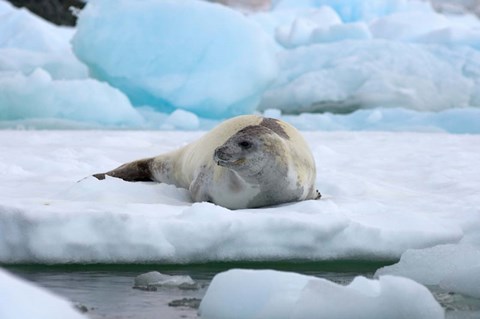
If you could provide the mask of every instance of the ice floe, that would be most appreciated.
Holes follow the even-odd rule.
[[[312,318],[428,318],[435,319],[444,317],[444,311],[426,288],[412,280],[400,277],[388,276],[380,277],[377,281],[358,276],[348,285],[344,286],[324,279],[291,273],[267,270],[256,271],[248,270],[231,270],[215,276],[207,291],[206,295],[202,301],[199,311],[201,318],[205,319],[230,318],[234,319],[249,318],[295,319]]]
[[[33,318],[40,319],[86,319],[87,317],[80,314],[71,303],[61,297],[57,296],[46,290],[17,277],[0,268],[0,284],[2,288],[0,292],[0,318],[5,319]]]
[[[177,263],[240,260],[321,260],[356,259],[387,260],[399,258],[407,249],[419,249],[444,244],[468,243],[478,248],[480,167],[476,164],[480,160],[476,145],[480,144],[478,135],[453,135],[438,133],[339,133],[303,132],[315,157],[318,171],[316,185],[324,197],[319,201],[307,201],[260,209],[232,211],[209,203],[192,203],[187,190],[168,185],[151,183],[130,183],[114,178],[98,181],[88,175],[107,170],[131,160],[156,155],[176,148],[201,136],[201,132],[32,131],[0,131],[0,261],[5,263],[24,262],[48,263],[91,262],[162,262]]]

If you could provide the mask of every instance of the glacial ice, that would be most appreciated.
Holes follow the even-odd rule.
[[[418,111],[438,111],[455,108],[464,108],[470,106],[478,106],[480,85],[476,79],[480,75],[479,70],[480,53],[470,48],[463,47],[450,49],[440,46],[396,42],[375,39],[368,41],[359,41],[351,40],[327,44],[319,44],[301,48],[291,51],[285,51],[280,54],[280,75],[275,83],[263,96],[259,109],[267,109],[273,106],[289,113],[318,112],[348,113],[361,108],[371,108],[388,107],[399,108],[407,106]],[[311,61],[304,64],[300,61]]]
[[[133,108],[125,95],[107,84],[92,79],[74,80],[53,80],[49,73],[42,69],[35,69],[30,75],[24,75],[19,72],[0,72],[0,120],[18,120],[26,118],[72,120],[89,123],[96,123],[104,125],[131,126],[141,126],[143,119],[138,112]]]
[[[90,71],[96,78],[107,81],[127,94],[134,105],[147,105],[155,107],[161,111],[171,111],[177,108],[192,111],[205,117],[223,117],[252,112],[258,103],[261,94],[274,78],[277,72],[275,56],[275,48],[273,42],[260,27],[238,12],[223,6],[206,2],[190,0],[180,2],[172,0],[160,1],[118,1],[114,2],[101,0],[90,3],[80,16],[76,33],[72,41],[76,55],[89,66]]]
[[[125,95],[107,84],[88,77],[87,69],[73,54],[69,42],[75,30],[55,26],[35,16],[24,9],[16,9],[4,0],[0,4],[0,64],[0,121],[11,122],[13,127],[24,126],[25,122],[17,123],[27,119],[41,124],[54,120],[54,126],[59,127],[58,121],[73,121],[92,125],[124,127],[141,127],[144,119],[133,107]]]
[[[457,133],[478,133],[479,128],[475,123],[480,115],[480,57],[478,44],[480,21],[469,16],[455,17],[436,13],[425,3],[402,0],[380,1],[278,1],[271,11],[243,14],[221,5],[191,0],[180,3],[173,1],[116,2],[113,9],[110,1],[96,1],[88,4],[76,29],[57,27],[5,2],[0,3],[0,13],[4,22],[0,27],[0,75],[4,80],[0,89],[2,96],[0,128],[100,128],[105,127],[155,129],[208,129],[223,118],[236,114],[275,109],[282,111],[285,116],[307,112],[328,112],[321,114],[305,114],[291,119],[302,129],[441,131]],[[32,83],[33,74],[47,72],[51,78],[47,94],[44,87]],[[27,99],[12,81],[20,78],[30,89]],[[74,55],[70,42],[74,34],[73,45],[82,62]],[[364,116],[378,121],[359,121]],[[378,111],[392,116],[377,117]],[[67,97],[61,87],[69,87]],[[39,103],[28,103],[38,97]],[[89,93],[94,86],[95,97]]]

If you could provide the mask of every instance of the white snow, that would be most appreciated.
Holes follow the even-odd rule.
[[[35,285],[17,277],[0,268],[0,318],[5,319],[36,318],[34,319],[84,319],[88,318],[75,311],[71,303]]]
[[[168,185],[149,183],[130,183],[111,178],[101,181],[86,176],[111,169],[130,160],[156,155],[174,149],[199,137],[202,132],[42,131],[0,131],[0,262],[54,262],[194,262],[240,260],[307,259],[311,260],[360,259],[380,260],[398,258],[407,250],[464,242],[479,247],[478,233],[480,229],[480,199],[477,195],[480,181],[479,152],[480,136],[422,133],[330,133],[308,132],[304,134],[312,149],[318,168],[316,185],[324,197],[318,201],[307,201],[268,208],[232,211],[209,203],[191,203],[188,191]]]
[[[291,273],[267,270],[256,271],[248,270],[231,270],[215,276],[202,301],[199,311],[201,318],[206,319],[228,318],[237,319],[249,318],[280,319],[287,318],[291,319],[298,318],[367,318],[371,319],[380,318],[444,318],[444,311],[425,287],[409,279],[391,276],[384,276],[377,280],[371,280],[364,277],[357,277],[347,286],[339,285],[324,279]]]

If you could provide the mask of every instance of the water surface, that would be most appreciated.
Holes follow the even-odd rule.
[[[197,309],[189,305],[183,306],[172,306],[168,303],[182,304],[181,300],[188,299],[199,302],[204,295],[212,279],[217,273],[234,268],[263,269],[273,269],[285,271],[292,271],[327,279],[342,284],[348,284],[355,276],[360,275],[372,277],[376,269],[391,263],[387,262],[371,262],[344,261],[340,262],[232,263],[214,263],[191,265],[58,265],[53,266],[39,265],[26,265],[4,266],[12,272],[24,278],[49,289],[54,292],[71,300],[86,311],[87,316],[93,319],[155,319],[198,318]],[[155,291],[145,291],[132,288],[135,277],[150,271],[157,271],[170,275],[189,275],[198,283],[200,288],[195,290],[188,290],[176,288],[159,288]],[[461,319],[480,318],[480,300],[446,292],[434,287],[429,287],[436,298],[447,311],[447,319]]]

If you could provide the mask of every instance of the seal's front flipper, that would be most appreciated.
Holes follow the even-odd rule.
[[[115,169],[105,173],[99,173],[92,175],[100,180],[104,180],[106,175],[122,179],[126,181],[134,182],[141,181],[154,181],[154,179],[151,172],[151,168],[153,163],[153,158],[139,160],[124,164]]]

